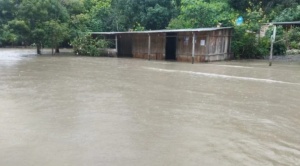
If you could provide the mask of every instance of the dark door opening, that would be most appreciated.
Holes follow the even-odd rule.
[[[165,59],[168,60],[176,60],[176,49],[177,37],[177,33],[166,33],[166,46]]]
[[[133,57],[132,50],[132,37],[129,35],[121,35],[123,36],[118,36],[118,41],[117,56],[120,57]]]

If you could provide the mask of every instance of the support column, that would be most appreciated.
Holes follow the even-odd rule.
[[[193,36],[192,43],[193,41],[192,52],[192,64],[194,64],[195,54],[195,32],[193,32]]]
[[[209,60],[210,48],[210,32],[208,32],[206,39],[205,47],[206,47],[205,61],[207,61],[208,58]]]
[[[150,60],[151,48],[151,36],[152,35],[148,34],[148,60]]]

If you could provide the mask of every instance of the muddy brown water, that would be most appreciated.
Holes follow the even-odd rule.
[[[46,55],[38,56],[34,55],[35,50],[22,50],[0,49],[0,165],[7,166],[37,166],[114,165],[183,166],[192,165],[231,166],[235,165],[246,166],[274,166],[300,166],[300,62],[274,62],[273,67],[268,67],[267,61],[238,61],[195,64],[133,59],[99,58],[57,55],[53,56]]]

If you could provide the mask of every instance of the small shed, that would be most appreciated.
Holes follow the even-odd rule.
[[[116,52],[117,57],[126,57],[141,58],[151,60],[168,60],[190,62],[203,62],[224,60],[232,58],[230,48],[233,28],[227,27],[223,27],[221,28],[208,28],[188,29],[166,30],[141,31],[125,32],[94,32],[91,34],[95,36],[100,35],[106,39],[113,40],[115,44]]]
[[[290,31],[289,30],[294,28],[295,27],[300,27],[300,21],[295,21],[291,22],[277,22],[265,23],[261,25],[260,33],[260,37],[264,37],[266,33],[269,28],[270,25],[282,26],[286,31]]]

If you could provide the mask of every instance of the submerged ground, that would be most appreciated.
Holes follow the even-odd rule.
[[[34,55],[35,50],[22,50],[0,49],[0,165],[6,166],[25,165],[37,166],[80,165],[163,165],[211,165],[215,166],[226,165],[264,166],[273,165],[300,166],[300,62],[273,62],[273,67],[268,67],[267,61],[238,61],[195,64],[133,59],[99,58],[57,55],[53,56],[46,55],[38,56]]]

